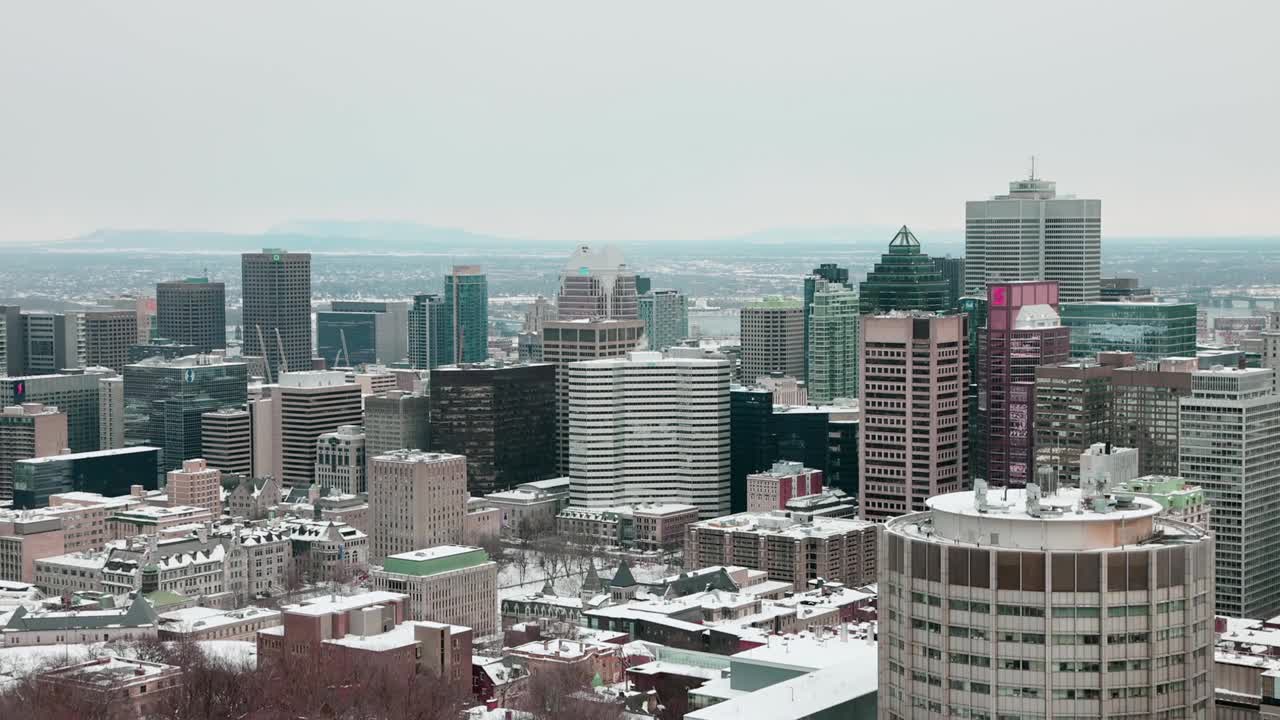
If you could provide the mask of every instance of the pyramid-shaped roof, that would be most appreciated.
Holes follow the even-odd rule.
[[[635,579],[626,560],[623,559],[618,569],[609,583],[610,587],[626,588],[635,586],[638,584]]]
[[[891,241],[889,247],[920,247],[919,242],[907,226],[903,225]]]

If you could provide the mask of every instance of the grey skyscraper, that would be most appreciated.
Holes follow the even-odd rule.
[[[85,355],[85,365],[91,367],[107,367],[119,373],[128,361],[129,348],[134,345],[137,338],[137,313],[131,310],[105,310],[83,312],[83,328]]]
[[[74,314],[50,313],[23,313],[23,341],[26,360],[26,374],[36,375],[57,373],[68,368],[81,367],[79,317]]]
[[[68,442],[71,452],[88,452],[100,449],[99,418],[99,380],[104,374],[77,374],[54,374],[0,378],[0,406],[9,406],[29,402],[36,402],[57,407],[68,415]]]
[[[689,336],[687,297],[677,290],[669,289],[661,289],[647,292],[639,296],[639,314],[645,325],[649,349],[664,350],[678,344]]]
[[[441,294],[416,294],[409,312],[408,344],[410,364],[418,369],[428,369],[454,362],[453,306]]]
[[[598,320],[609,319],[630,320],[639,318],[636,274],[628,269],[618,248],[610,245],[598,251],[584,245],[577,248],[564,267],[557,304],[559,320]]]
[[[779,372],[799,380],[804,371],[804,312],[801,302],[774,297],[744,307],[740,313],[742,357],[742,377],[748,383],[754,383],[759,377]]]
[[[26,367],[23,314],[18,306],[0,306],[0,371],[9,376],[17,376],[26,373]]]
[[[242,253],[243,333],[243,354],[249,356],[265,356],[272,380],[277,379],[283,365],[294,371],[310,369],[312,356],[311,329],[311,257],[309,253],[292,253],[279,249],[265,249],[261,253]]]
[[[488,356],[488,302],[487,279],[478,266],[454,266],[450,274],[445,277],[444,292],[446,300],[452,305],[454,345],[454,363],[483,362]]]
[[[941,273],[947,285],[946,308],[950,311],[955,311],[959,305],[959,298],[965,295],[965,258],[955,258],[949,257],[934,257],[933,261],[936,267]]]
[[[331,367],[378,363],[392,363],[404,360],[408,355],[409,305],[401,302],[332,301],[330,310],[317,312],[316,324],[317,338],[317,353]]]
[[[968,291],[999,282],[1045,280],[1058,282],[1061,303],[1096,302],[1100,294],[1101,222],[1101,201],[1096,199],[1078,199],[1073,196],[1057,197],[1056,183],[1035,177],[1034,169],[1030,178],[1011,182],[1009,193],[989,200],[971,201],[966,204],[965,284]]]
[[[198,277],[158,283],[156,287],[156,308],[157,330],[160,337],[179,343],[196,346],[197,352],[208,352],[226,347],[225,295],[224,282],[210,282],[207,278]]]
[[[1280,423],[1280,396],[1272,392],[1273,372],[1270,368],[1217,368],[1193,373],[1190,396],[1180,398],[1180,474],[1189,482],[1202,487],[1211,508],[1211,528],[1216,544],[1216,613],[1233,617],[1271,617],[1280,611],[1280,533],[1275,532],[1275,516],[1280,507],[1280,470],[1274,458],[1280,457],[1280,435],[1274,431]]]
[[[850,288],[848,269],[840,267],[833,263],[822,263],[818,268],[814,268],[809,276],[804,278],[804,296],[803,300],[804,320],[803,340],[804,348],[804,375],[802,379],[808,380],[809,374],[810,330],[810,319],[814,294],[819,281],[839,284]]]
[[[400,449],[423,450],[428,449],[430,404],[428,396],[393,390],[384,394],[367,396],[364,400],[364,423],[366,438],[366,456],[370,458]]]

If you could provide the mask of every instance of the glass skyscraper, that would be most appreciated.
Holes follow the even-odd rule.
[[[418,294],[413,296],[413,301],[409,311],[409,321],[408,339],[410,364],[417,369],[428,369],[453,363],[454,355],[453,306],[441,294]]]
[[[1061,323],[1071,330],[1071,353],[1073,357],[1092,358],[1099,352],[1113,351],[1132,352],[1138,360],[1155,360],[1167,357],[1194,357],[1196,352],[1196,304],[1190,303],[1117,302],[1064,303],[1061,307]]]
[[[840,284],[846,287],[852,287],[849,283],[849,270],[832,263],[822,263],[819,267],[812,270],[810,275],[804,278],[804,295],[803,299],[804,315],[804,375],[803,379],[808,380],[809,376],[810,327],[809,327],[814,295],[817,285],[821,281]]]
[[[453,337],[454,363],[466,363],[483,362],[488,356],[488,302],[487,279],[479,266],[453,266],[451,273],[445,277],[444,292],[445,301],[450,304],[453,320]]]
[[[689,336],[687,297],[677,290],[661,289],[647,292],[638,297],[640,318],[645,322],[645,329],[649,349],[664,350],[678,344]]]
[[[860,286],[861,314],[883,313],[895,310],[914,310],[940,312],[947,310],[948,285],[941,272],[929,256],[921,252],[920,243],[907,227],[903,226],[889,244],[889,250],[881,259]]]
[[[161,470],[166,471],[180,467],[183,460],[200,457],[202,452],[202,414],[218,408],[243,406],[247,401],[247,366],[240,362],[222,362],[215,356],[195,355],[168,361],[155,357],[124,367],[124,421],[126,446],[148,445],[161,448]]]

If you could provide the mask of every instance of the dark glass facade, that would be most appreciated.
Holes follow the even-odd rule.
[[[170,362],[155,360],[126,366],[124,370],[125,442],[127,446],[144,445],[161,448],[161,471],[179,468],[183,460],[199,457],[202,451],[201,416],[204,412],[226,407],[241,407],[247,402],[247,366],[242,363],[222,363],[196,364],[194,358]]]
[[[730,506],[733,513],[744,512],[747,507],[746,475],[768,469],[774,461],[776,453],[771,441],[772,392],[763,388],[731,387],[730,396],[730,445],[731,453]]]
[[[317,316],[317,354],[326,361],[328,367],[350,367],[377,362],[377,326],[378,312],[348,312],[318,311]]]
[[[919,242],[904,225],[890,243],[888,250],[860,286],[861,314],[883,313],[896,310],[915,310],[941,312],[947,310],[948,285],[941,272],[928,255],[922,253]]]
[[[132,485],[140,485],[149,490],[158,489],[158,468],[160,449],[152,447],[130,448],[54,456],[18,461],[14,467],[14,507],[21,509],[47,507],[50,494],[77,491],[98,493],[108,497],[128,495]]]
[[[555,477],[556,376],[554,364],[528,364],[507,366],[490,365],[441,367],[432,371],[430,381],[430,447],[431,451],[461,454],[467,458],[469,492],[478,495],[508,489],[520,484]]]
[[[183,280],[157,283],[156,289],[156,328],[159,336],[176,342],[195,346],[198,352],[210,352],[213,348],[226,348],[225,293],[224,284],[220,282],[211,282],[206,278],[190,278]]]

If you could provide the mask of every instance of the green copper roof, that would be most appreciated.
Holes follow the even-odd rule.
[[[383,566],[384,570],[389,573],[417,576],[427,576],[476,566],[489,561],[487,553],[482,549],[451,546],[439,546],[423,550],[398,554],[386,557]]]
[[[635,586],[638,584],[635,579],[626,560],[623,559],[618,569],[609,584],[612,587],[626,588]]]

